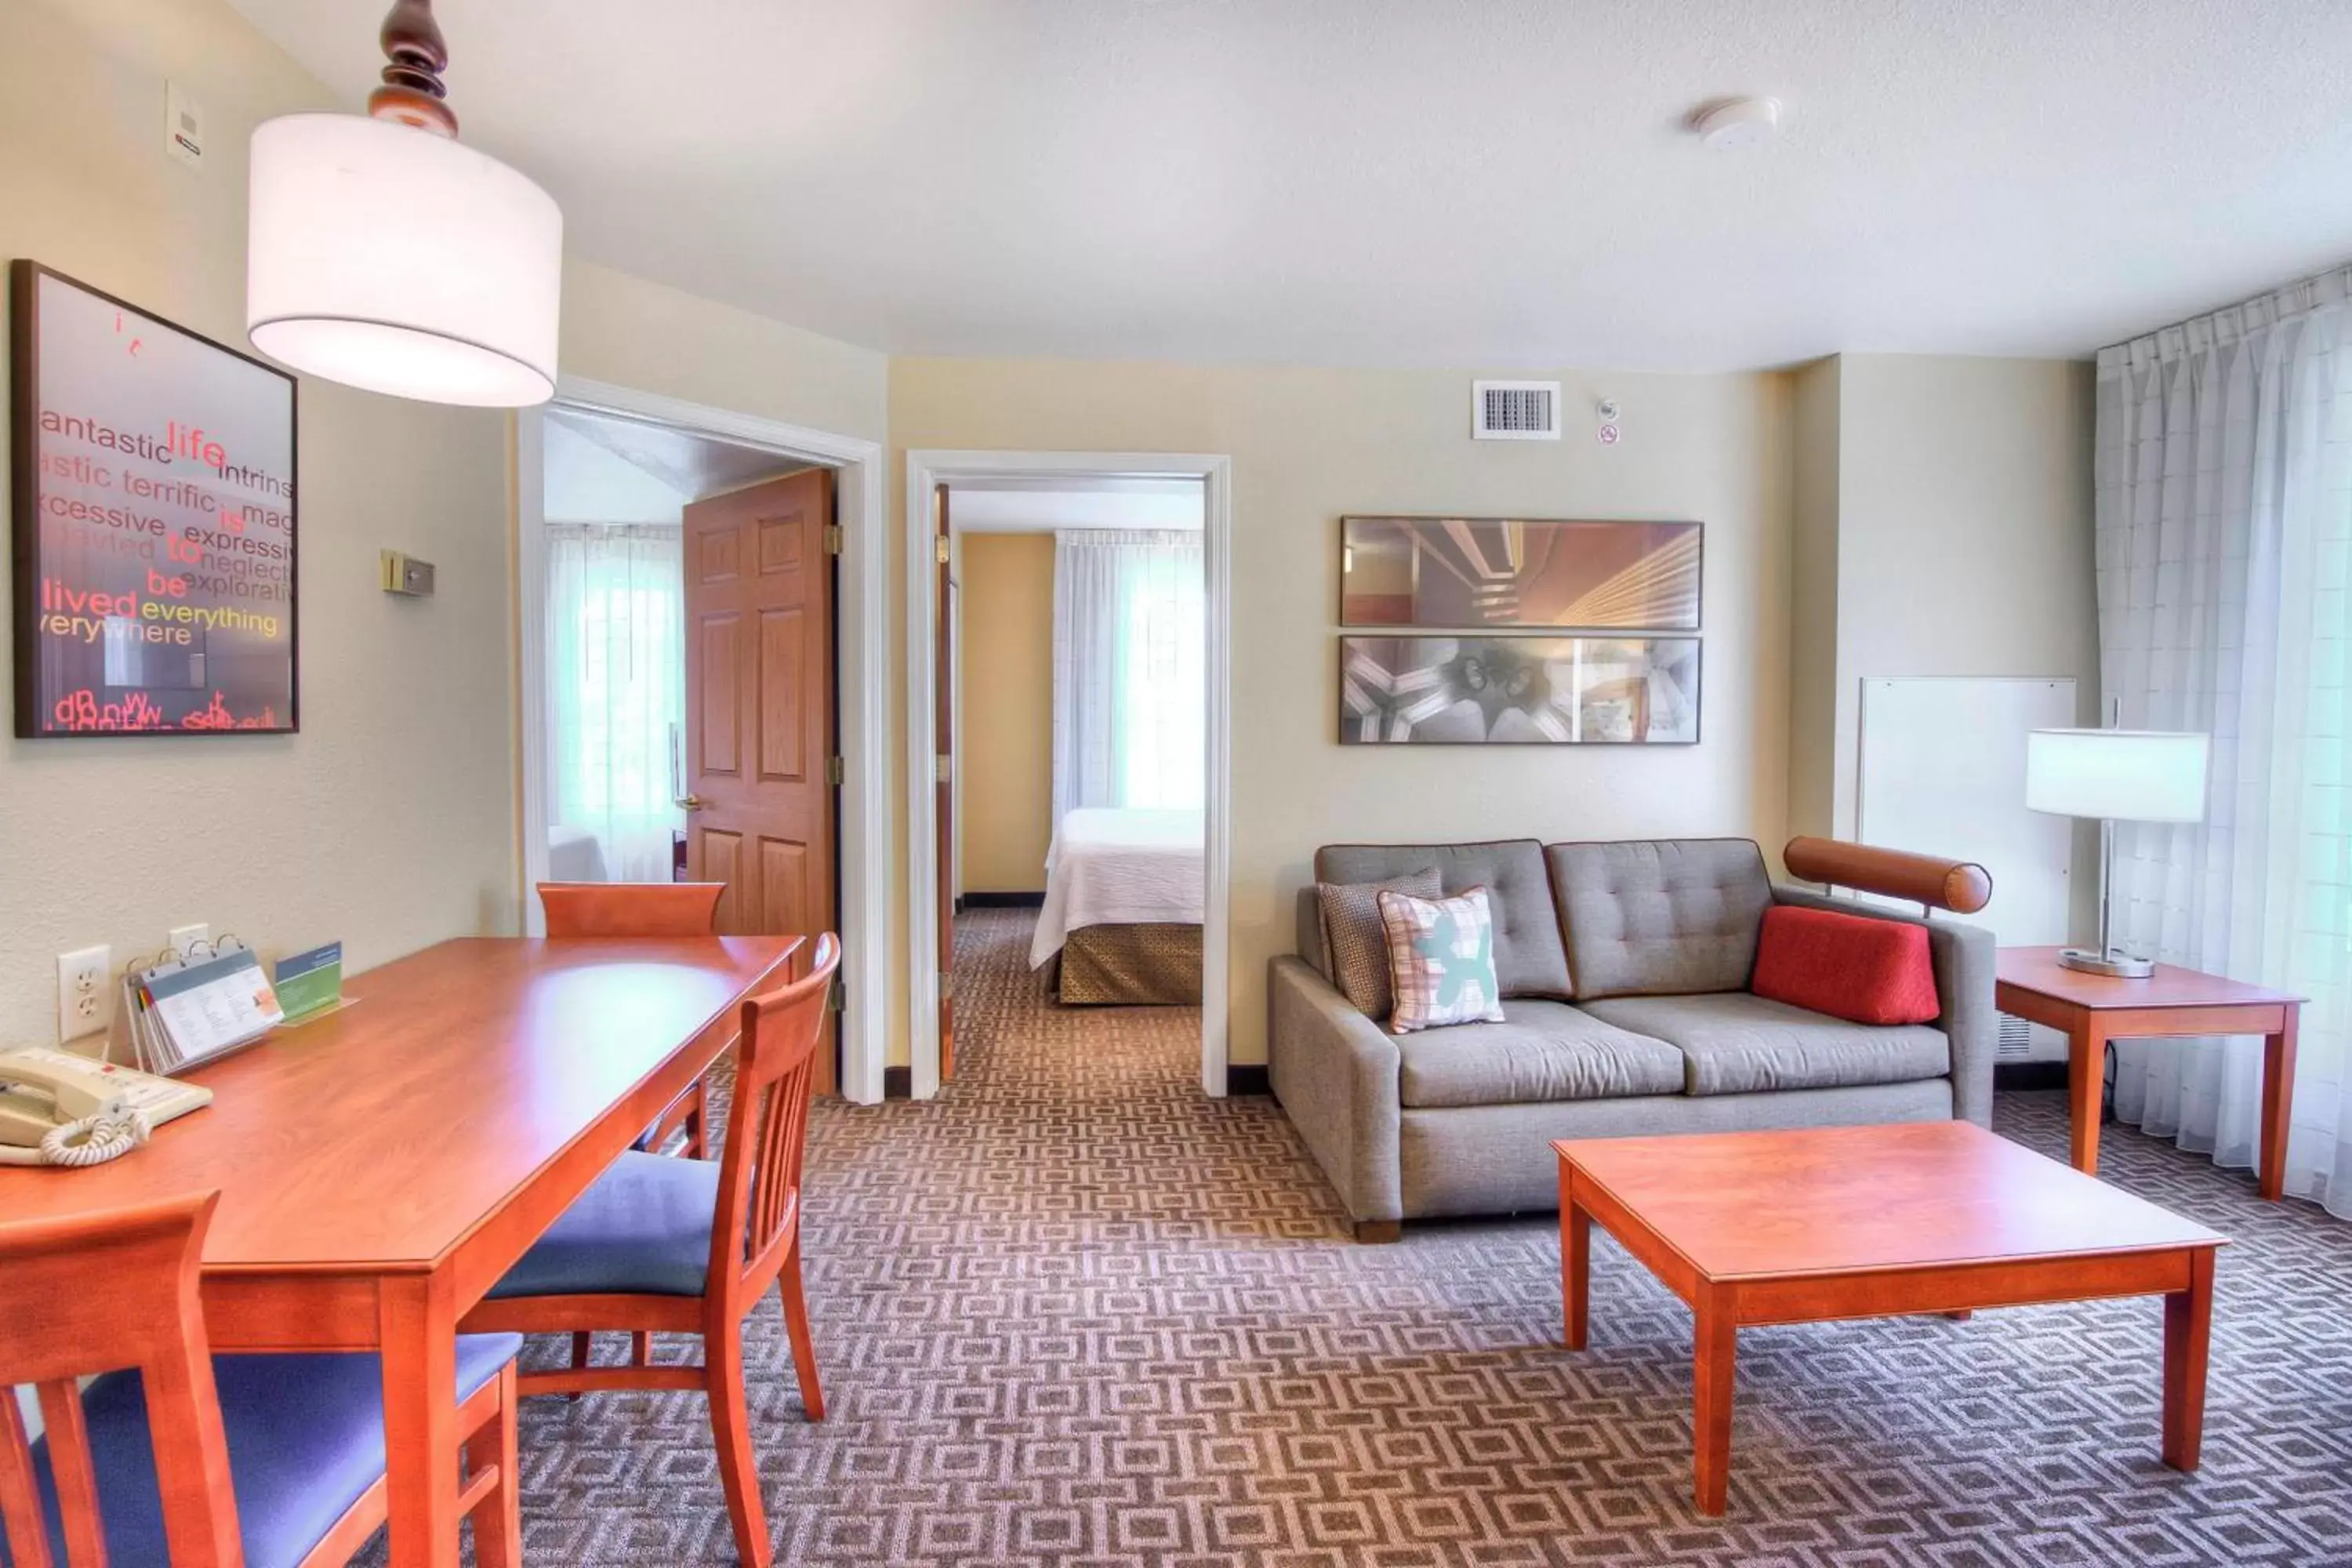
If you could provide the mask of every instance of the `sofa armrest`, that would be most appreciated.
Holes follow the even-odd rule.
[[[1356,1221],[1401,1220],[1399,1052],[1394,1040],[1302,960],[1279,955],[1270,962],[1268,1062],[1272,1090]]]
[[[1932,919],[1778,883],[1773,889],[1775,902],[1921,926],[1928,931],[1931,961],[1941,1012],[1938,1021],[1949,1042],[1955,1116],[1986,1126],[1990,1123],[1993,1074],[1999,1033],[1995,994],[1996,940],[1991,931],[1954,921]]]

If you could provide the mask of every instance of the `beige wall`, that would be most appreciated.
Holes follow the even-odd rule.
[[[54,1037],[56,952],[103,941],[119,962],[162,946],[170,926],[198,921],[238,933],[268,952],[341,936],[355,970],[457,933],[515,929],[518,879],[509,418],[496,412],[436,408],[305,380],[300,389],[300,644],[303,733],[286,738],[0,743],[0,1046]],[[245,144],[257,121],[289,110],[347,108],[219,0],[0,0],[0,257],[32,257],[226,342],[243,342]],[[562,363],[564,373],[835,433],[881,439],[887,416],[887,358],[574,258],[566,262]],[[167,76],[207,110],[211,158],[201,174],[167,159],[161,144]],[[375,588],[375,553],[391,545],[436,563],[439,591],[426,602],[396,601]]]
[[[1049,533],[968,533],[961,538],[961,616],[963,703],[956,745],[963,813],[961,850],[966,890],[982,892],[1041,891],[1052,826],[1054,536]]]
[[[2098,690],[2098,595],[2091,565],[2091,363],[2075,360],[1979,360],[1926,355],[1842,355],[1800,373],[1800,433],[1819,433],[1818,404],[1835,402],[1825,461],[1837,476],[1833,492],[1822,486],[1819,445],[1800,438],[1800,616],[1809,636],[1824,621],[1834,627],[1834,751],[1830,767],[1830,821],[1838,832],[1853,832],[1863,681],[1903,675],[2073,675],[2090,718]],[[1819,775],[1810,775],[1793,811],[1818,811]],[[1805,660],[1806,681],[1817,688],[1796,700],[1802,710],[1818,700],[1818,662]]]
[[[169,926],[200,921],[278,952],[339,936],[360,968],[458,932],[507,929],[514,918],[507,419],[497,413],[431,408],[306,380],[299,393],[299,595],[302,733],[289,737],[0,742],[0,1046],[55,1038],[56,953],[93,942],[110,943],[118,964],[163,946]],[[68,10],[9,0],[0,56],[0,256],[34,258],[218,340],[243,342],[245,140],[257,119],[325,102],[316,84],[215,0],[85,0]],[[166,159],[162,145],[166,74],[187,88],[209,113],[212,161],[201,174]],[[376,551],[391,545],[436,563],[439,592],[423,602],[394,599],[376,587]]]
[[[1792,530],[1791,671],[1789,826],[1790,834],[1835,835],[1832,807],[1838,691],[1840,360],[1833,357],[1802,368],[1793,375],[1791,466]]]
[[[1790,823],[1844,836],[1855,831],[1861,682],[1873,678],[1954,676],[2074,677],[2082,722],[2095,721],[2098,663],[2091,489],[2094,381],[2088,362],[1850,353],[1797,373],[1798,620]],[[2095,896],[2095,845],[2078,834],[2076,923],[2081,925]]]
[[[566,262],[561,350],[562,373],[733,412],[878,442],[885,435],[887,406],[887,356],[575,258]]]
[[[893,447],[1224,452],[1234,459],[1233,1060],[1263,1062],[1265,962],[1290,946],[1290,905],[1318,845],[1335,839],[1468,838],[1517,833],[1550,838],[1666,833],[1749,833],[1775,846],[1786,816],[1790,537],[1789,378],[1769,374],[1704,376],[1563,374],[1570,438],[1556,443],[1472,443],[1467,433],[1468,371],[1317,370],[1053,362],[898,359],[891,366],[889,425]],[[1692,748],[1342,749],[1335,740],[1338,518],[1369,510],[1704,520],[1706,537],[1704,743]],[[1589,408],[1602,395],[1623,404],[1624,442],[1604,448],[1591,438]],[[905,1019],[893,1017],[894,1059],[904,1059]]]
[[[1234,479],[1234,1059],[1263,1060],[1263,965],[1287,944],[1289,897],[1325,839],[1732,832],[1777,845],[1787,826],[1851,824],[1853,700],[1863,674],[2068,673],[2096,682],[2088,527],[2088,368],[2049,363],[1852,355],[1790,375],[1565,374],[1568,440],[1472,444],[1463,409],[1470,373],[888,358],[575,259],[567,266],[562,366],[568,374],[891,444],[894,486],[908,447],[1192,450],[1231,454]],[[49,1037],[58,950],[103,940],[122,957],[201,919],[272,948],[341,934],[362,966],[457,931],[511,927],[516,882],[508,422],[497,415],[428,408],[309,382],[302,390],[303,735],[210,742],[0,743],[0,1042]],[[1703,519],[1706,534],[1705,742],[1692,749],[1342,750],[1334,740],[1336,519],[1367,510]],[[33,256],[228,342],[241,339],[245,136],[267,114],[339,104],[218,0],[0,0],[10,5],[0,62],[0,254]],[[185,84],[210,112],[214,163],[200,176],[160,152],[164,77]],[[392,544],[437,562],[441,592],[422,605],[390,600],[373,587],[373,552]],[[906,1061],[905,911],[894,908],[889,1059]],[[1624,404],[1624,442],[1592,443],[1586,411],[1602,395]],[[903,730],[903,626],[892,626],[893,741]],[[906,563],[893,507],[889,603],[897,621]],[[903,873],[904,822],[890,828]]]

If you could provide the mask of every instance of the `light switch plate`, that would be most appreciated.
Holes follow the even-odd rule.
[[[99,945],[58,955],[58,1007],[59,1038],[61,1043],[105,1031],[111,1026],[114,1011],[114,994],[109,947]]]
[[[200,923],[173,928],[170,932],[168,939],[170,949],[179,959],[187,960],[194,946],[209,941],[209,924]]]

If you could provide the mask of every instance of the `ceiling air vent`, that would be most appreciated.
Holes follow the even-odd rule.
[[[1474,437],[1477,439],[1531,440],[1559,440],[1559,382],[1489,381],[1474,381]]]

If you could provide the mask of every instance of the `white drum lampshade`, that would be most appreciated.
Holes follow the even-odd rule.
[[[2028,735],[2026,795],[2030,810],[2082,818],[2158,823],[2195,823],[2204,818],[2210,739],[2203,733],[2096,730],[2039,730]]]
[[[2118,821],[2181,824],[2200,822],[2205,816],[2210,741],[2206,734],[2191,732],[2068,729],[2029,731],[2026,763],[2026,805],[2035,812],[2101,821],[2102,830],[2097,948],[2064,948],[2056,956],[2063,967],[2115,979],[2145,980],[2155,973],[2152,958],[2119,950],[2114,939],[2113,883],[2115,823]]]
[[[308,112],[274,119],[257,128],[251,142],[247,311],[249,338],[258,351],[300,372],[381,393],[437,403],[485,406],[523,406],[546,401],[555,391],[562,243],[561,211],[544,191],[515,170],[444,134],[384,119]]]

